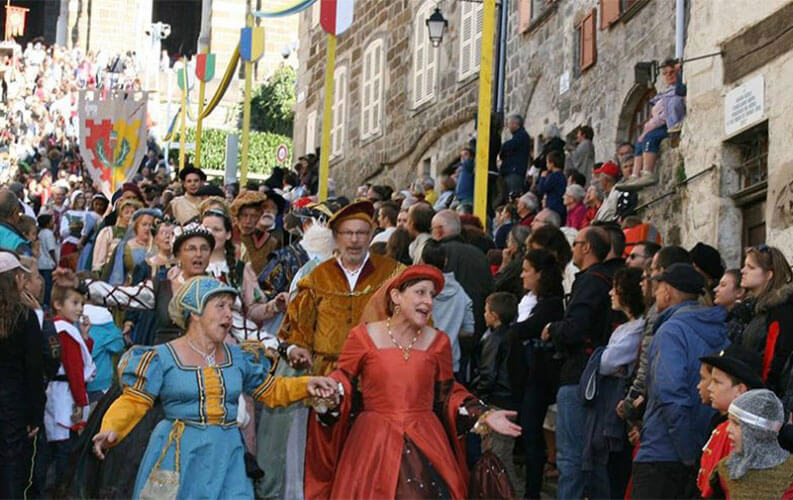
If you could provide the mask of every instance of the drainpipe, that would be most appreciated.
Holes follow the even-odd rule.
[[[684,40],[685,32],[685,0],[676,0],[676,14],[675,37],[675,58],[679,60],[683,59]]]
[[[500,0],[500,15],[498,36],[499,38],[497,66],[496,104],[495,109],[496,116],[503,122],[504,114],[505,71],[505,59],[507,39],[507,30],[509,6],[509,0]]]

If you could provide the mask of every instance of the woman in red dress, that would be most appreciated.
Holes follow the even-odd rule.
[[[309,453],[313,471],[325,470],[324,477],[306,477],[306,498],[465,498],[469,486],[461,436],[473,428],[481,434],[491,429],[505,435],[520,436],[520,427],[509,420],[516,412],[491,410],[453,380],[451,346],[447,335],[429,326],[434,295],[443,288],[443,274],[433,266],[411,266],[392,280],[373,296],[363,317],[385,319],[359,325],[351,330],[338,361],[338,369],[330,375],[338,381],[342,389],[340,406],[322,415],[326,443]]]

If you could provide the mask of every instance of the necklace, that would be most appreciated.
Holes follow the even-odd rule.
[[[189,347],[195,352],[200,355],[201,355],[205,362],[208,366],[213,367],[217,365],[215,357],[215,352],[206,353],[201,350],[194,344],[192,342],[189,338],[184,338],[187,342]]]
[[[390,322],[391,318],[389,316],[386,320],[386,324],[387,332],[392,342],[396,347],[402,351],[402,355],[406,363],[410,357],[410,351],[413,347],[421,334],[421,330],[420,328],[407,346],[402,346],[395,338],[392,333],[391,328]]]

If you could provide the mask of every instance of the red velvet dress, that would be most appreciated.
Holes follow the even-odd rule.
[[[324,428],[323,435],[331,451],[323,459],[328,471],[335,471],[323,479],[308,476],[311,467],[307,467],[306,498],[398,498],[402,497],[425,498],[451,497],[457,499],[465,498],[468,480],[463,448],[457,434],[458,423],[467,428],[471,422],[460,422],[458,410],[461,405],[475,407],[478,403],[469,393],[453,381],[451,348],[447,335],[439,331],[426,351],[412,350],[407,362],[398,348],[377,348],[363,324],[351,330],[338,362],[339,369],[329,375],[343,384],[345,394],[338,421]],[[351,397],[356,390],[362,398],[361,409],[355,409]],[[312,460],[315,449],[307,452],[307,461]]]

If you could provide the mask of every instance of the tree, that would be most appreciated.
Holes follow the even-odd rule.
[[[292,67],[284,64],[280,66],[268,80],[253,92],[251,104],[251,126],[253,130],[291,136],[293,127],[294,116],[296,73]]]

